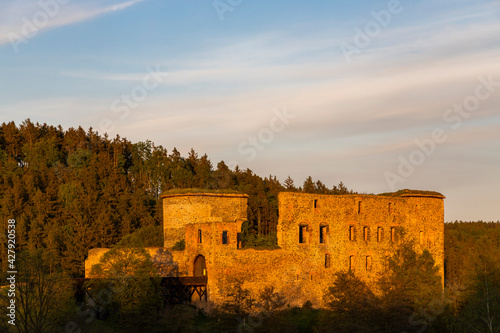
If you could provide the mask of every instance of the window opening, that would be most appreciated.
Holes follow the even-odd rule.
[[[377,242],[382,242],[383,233],[383,229],[382,227],[378,227],[377,230]]]
[[[320,226],[319,238],[319,242],[322,244],[326,243],[327,226]]]
[[[354,226],[350,226],[349,229],[349,240],[351,241],[355,241],[355,228]]]
[[[306,239],[307,227],[308,226],[303,225],[299,226],[299,243],[303,244],[306,243]]]
[[[372,268],[372,260],[371,256],[366,256],[366,270],[370,271]]]

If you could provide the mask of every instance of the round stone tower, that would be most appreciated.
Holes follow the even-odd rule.
[[[237,220],[247,220],[247,215],[248,195],[237,193],[220,193],[216,191],[206,192],[198,192],[187,189],[185,193],[179,193],[176,191],[166,193],[161,196],[163,200],[164,248],[172,248],[176,243],[184,239],[185,235],[185,227],[190,224],[198,223],[219,222],[234,222]]]

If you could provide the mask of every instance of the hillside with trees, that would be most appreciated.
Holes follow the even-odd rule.
[[[326,194],[354,193],[341,183],[330,188],[310,176],[298,187],[290,177],[282,183],[274,176],[260,177],[250,170],[230,169],[222,160],[214,166],[206,154],[200,156],[193,150],[184,158],[175,147],[168,150],[149,141],[134,143],[118,136],[112,139],[91,130],[55,127],[26,120],[22,124],[3,123],[0,127],[0,219],[3,230],[7,230],[7,219],[16,218],[16,263],[18,267],[18,326],[8,332],[107,332],[388,332],[500,332],[500,222],[457,222],[445,224],[445,294],[441,294],[441,282],[433,257],[426,251],[416,252],[411,241],[405,241],[386,261],[387,272],[376,281],[377,290],[372,290],[352,272],[339,272],[324,296],[329,307],[317,310],[307,302],[300,307],[291,307],[272,286],[264,286],[257,299],[249,298],[249,291],[236,281],[230,288],[226,304],[209,314],[187,305],[164,307],[149,276],[157,264],[141,247],[162,245],[161,193],[195,187],[201,190],[238,191],[249,195],[248,222],[243,225],[245,247],[275,245],[278,216],[277,196],[280,191],[298,191]],[[94,305],[81,303],[82,295],[74,295],[74,280],[83,276],[83,264],[89,249],[100,247],[111,248],[108,257],[117,258],[112,266],[101,265],[95,268],[117,277],[114,282],[94,281],[93,289],[99,292]],[[8,262],[5,232],[0,233],[2,279],[5,283]],[[6,319],[6,299],[3,288],[0,293],[0,316]],[[140,254],[139,261],[127,260],[134,251]],[[6,321],[1,320],[0,331],[7,331]]]
[[[280,191],[302,191],[312,193],[337,194],[353,193],[342,184],[329,188],[321,182],[308,177],[301,187],[296,187],[290,176],[282,185],[276,176],[260,177],[249,169],[242,170],[238,167],[231,171],[222,160],[215,167],[206,154],[200,155],[192,149],[187,157],[183,157],[176,148],[167,149],[150,141],[134,143],[118,136],[112,139],[91,129],[73,128],[66,130],[45,124],[34,124],[28,119],[18,126],[13,122],[0,125],[0,220],[4,229],[9,218],[15,218],[17,223],[17,248],[30,250],[45,249],[55,270],[60,268],[74,277],[83,277],[83,263],[89,249],[101,247],[111,247],[127,235],[142,228],[150,231],[146,246],[162,246],[161,193],[174,189],[195,188],[214,190],[235,190],[249,195],[248,206],[248,222],[243,225],[246,246],[275,245],[278,216],[278,205],[277,196]],[[1,251],[0,266],[6,271],[6,251]]]

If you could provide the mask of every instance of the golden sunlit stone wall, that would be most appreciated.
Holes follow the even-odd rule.
[[[203,233],[213,232],[209,242],[187,247],[186,252],[203,254],[207,259],[209,299],[216,303],[222,303],[229,291],[233,282],[240,281],[251,291],[254,297],[266,286],[273,286],[287,296],[288,302],[294,305],[300,305],[309,300],[316,306],[323,306],[323,295],[332,284],[335,271],[353,269],[357,275],[369,282],[374,282],[384,270],[384,261],[404,239],[416,241],[417,252],[427,248],[433,255],[443,275],[444,245],[444,218],[443,195],[428,196],[411,193],[396,196],[350,195],[337,196],[296,193],[280,193],[279,199],[278,244],[282,249],[271,250],[237,249],[233,246],[220,245],[220,235],[223,230],[230,230],[231,235],[239,231],[240,225],[233,231],[230,225],[214,225],[208,230],[203,229]],[[193,244],[198,229],[208,227],[204,224],[190,226],[190,232],[186,231],[186,244]],[[303,243],[299,243],[299,229],[302,225],[303,229],[302,239]],[[193,254],[188,262],[192,262],[197,255]],[[320,230],[324,232],[320,243]],[[400,234],[404,230],[405,236]]]
[[[188,225],[186,229],[186,246],[182,259],[178,255],[179,270],[182,275],[192,276],[194,272],[194,263],[199,254],[205,258],[208,280],[208,299],[215,304],[222,304],[235,283],[241,283],[243,288],[249,289],[254,299],[267,286],[274,286],[276,291],[281,292],[287,297],[287,302],[294,305],[302,305],[305,301],[310,300],[317,306],[321,306],[322,296],[324,292],[331,283],[331,278],[336,270],[332,267],[326,269],[311,258],[309,253],[297,253],[281,249],[268,250],[246,249],[238,249],[237,235],[241,228],[242,221],[230,223],[203,223]],[[228,244],[222,244],[221,234],[227,230]],[[198,241],[201,231],[201,242]]]
[[[184,194],[166,194],[162,196],[163,200],[164,242],[164,247],[169,248],[175,245],[176,242],[184,239],[184,227],[189,224],[195,223],[216,222],[233,222],[239,219],[247,220],[247,205],[248,195],[244,194],[202,193],[186,193]]]
[[[85,261],[85,278],[90,278],[91,276],[91,272],[92,266],[98,264],[101,258],[105,253],[109,251],[109,249],[107,248],[94,248],[89,250],[87,259]]]
[[[440,268],[443,277],[444,249],[444,208],[442,195],[427,196],[411,193],[395,196],[355,195],[322,195],[284,192],[279,194],[279,210],[280,214],[277,228],[278,244],[281,248],[296,253],[308,252],[310,257],[319,264],[324,262],[327,254],[331,265],[339,270],[355,269],[357,275],[368,280],[376,279],[377,273],[384,272],[384,259],[392,253],[402,240],[401,231],[405,234],[403,239],[416,242],[418,250],[429,249]],[[303,243],[299,243],[299,231],[302,226]],[[323,243],[320,243],[320,233],[323,229]]]
[[[405,231],[404,240],[415,240],[417,250],[429,249],[437,263],[443,277],[444,247],[444,215],[443,196],[439,194],[421,194],[416,191],[409,191],[396,195],[323,195],[285,192],[279,194],[279,218],[277,232],[279,249],[271,250],[241,249],[238,239],[242,223],[246,220],[247,196],[234,194],[189,194],[164,196],[165,247],[170,248],[177,240],[185,239],[185,251],[170,251],[177,266],[179,276],[194,276],[194,261],[201,254],[205,259],[208,282],[208,298],[210,303],[222,304],[234,283],[239,282],[255,296],[267,286],[274,286],[276,291],[283,293],[291,305],[300,305],[309,300],[316,306],[323,306],[323,295],[332,284],[334,274],[340,270],[354,269],[357,276],[371,282],[378,278],[379,273],[384,272],[384,258],[391,255],[396,247],[402,242],[401,231]],[[100,258],[107,249],[92,249],[86,262],[86,277],[88,268]],[[147,248],[152,258],[159,248]],[[227,235],[227,245],[222,242],[224,231]],[[175,239],[169,239],[172,228],[175,232]],[[302,244],[300,240],[300,228],[302,228]]]
[[[85,261],[85,278],[90,278],[92,277],[90,273],[91,273],[92,267],[94,265],[99,264],[100,260],[101,260],[102,256],[110,250],[109,248],[95,248],[90,250],[89,250],[87,259]],[[156,255],[161,248],[157,247],[152,247],[148,248],[144,248],[152,258]]]
[[[335,268],[331,267],[326,269],[317,263],[305,253],[294,253],[282,249],[270,250],[244,249],[219,253],[208,267],[209,299],[217,304],[223,303],[235,282],[242,282],[242,287],[250,291],[254,299],[258,299],[258,295],[265,287],[273,286],[275,291],[283,294],[290,305],[301,305],[308,300],[312,302],[314,306],[322,306],[323,296],[325,292],[332,283],[332,279]]]

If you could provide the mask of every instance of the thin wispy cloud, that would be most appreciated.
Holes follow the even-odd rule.
[[[0,12],[0,22],[4,23],[0,27],[0,45],[10,43],[21,38],[30,38],[35,35],[42,33],[49,30],[90,20],[109,13],[124,10],[146,0],[133,0],[111,5],[105,5],[90,1],[83,4],[70,2],[66,4],[60,4],[55,1],[57,5],[49,8],[40,5],[40,2],[19,0],[20,1],[9,1],[2,4],[3,8]],[[35,31],[30,27],[35,27]]]
[[[363,30],[374,12],[387,8],[387,2],[367,1],[350,5],[333,2],[303,2],[297,7],[285,0],[266,2],[256,0],[227,13],[227,20],[221,22],[209,2],[197,2],[197,7],[186,1],[148,1],[139,6],[140,1],[94,0],[68,3],[39,33],[60,28],[18,57],[7,49],[8,33],[23,30],[23,16],[29,20],[39,8],[36,1],[19,0],[2,3],[0,43],[7,56],[0,68],[0,74],[7,82],[0,90],[0,113],[8,119],[26,119],[57,124],[98,128],[102,120],[110,119],[112,129],[107,134],[124,136],[133,141],[152,140],[170,149],[175,147],[185,154],[191,148],[209,155],[212,161],[232,160],[261,174],[274,173],[283,181],[289,174],[298,184],[309,175],[331,185],[342,181],[360,191],[384,192],[388,190],[384,172],[397,170],[400,156],[407,157],[416,147],[414,141],[427,139],[434,128],[446,130],[447,139],[404,186],[453,192],[456,181],[465,176],[471,181],[470,193],[497,193],[500,178],[490,172],[498,167],[500,77],[498,32],[500,28],[500,2],[480,0],[474,2],[458,0],[403,2],[404,10],[373,36],[348,63],[340,47],[343,42],[353,43],[357,29]],[[238,152],[238,146],[268,126],[275,110],[285,108],[297,117],[250,162]],[[492,93],[456,128],[443,118],[446,111],[475,93],[479,77],[493,79]],[[140,9],[82,25],[66,34],[65,27],[129,9],[136,5]],[[143,79],[148,75],[149,66],[161,77],[154,89],[144,91]],[[457,218],[465,206],[449,200]],[[484,164],[484,172],[474,172],[480,162]],[[493,216],[494,210],[485,206],[481,210]],[[266,15],[273,7],[279,15]]]
[[[89,80],[106,81],[133,82],[139,82],[143,80],[145,75],[149,70],[154,71],[155,74],[163,78],[165,78],[171,75],[171,73],[159,70],[156,70],[159,68],[148,67],[147,66],[143,72],[129,73],[108,73],[93,71],[64,71],[59,74],[69,77]]]

